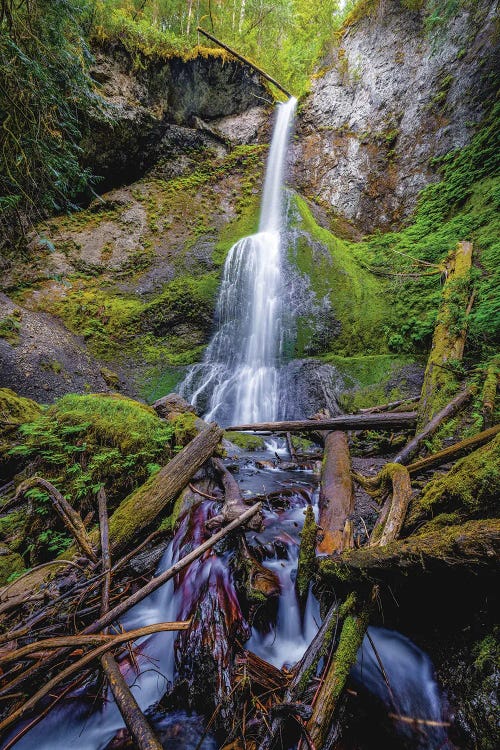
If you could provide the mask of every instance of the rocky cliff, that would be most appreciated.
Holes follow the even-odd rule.
[[[438,176],[432,160],[468,143],[494,91],[498,58],[497,1],[485,0],[464,4],[447,20],[430,21],[428,9],[410,10],[399,0],[366,0],[348,18],[312,83],[310,94],[303,103],[297,133],[294,177],[299,190],[331,209],[364,233],[401,226],[414,210],[419,191]]]

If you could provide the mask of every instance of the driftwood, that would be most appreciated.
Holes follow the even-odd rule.
[[[382,547],[367,547],[343,553],[338,560],[324,559],[319,564],[323,580],[337,582],[339,573],[342,580],[363,581],[368,576],[373,579],[389,581],[412,575],[431,575],[437,571],[469,570],[477,572],[482,569],[494,570],[500,551],[500,519],[487,519],[483,520],[472,520],[462,524],[440,528],[415,535]]]
[[[423,429],[407,444],[393,460],[394,463],[407,464],[419,449],[423,442],[437,431],[443,422],[455,415],[472,397],[475,392],[474,388],[470,387],[457,395],[427,423]]]
[[[452,363],[462,359],[465,344],[467,316],[471,309],[467,307],[468,295],[467,289],[461,292],[463,307],[466,311],[464,327],[457,334],[452,328],[450,321],[453,317],[450,304],[452,296],[456,297],[457,291],[456,281],[467,277],[471,267],[473,246],[471,242],[459,242],[456,250],[446,263],[446,269],[447,279],[443,288],[442,301],[425,372],[418,412],[419,416],[417,429],[421,429],[429,423],[439,407],[437,406],[439,395],[444,389],[456,384],[457,376]]]
[[[303,420],[273,422],[238,425],[227,428],[228,431],[286,432],[314,432],[320,430],[349,430],[353,431],[370,429],[390,430],[397,428],[409,429],[416,425],[417,417],[417,412],[399,412],[401,413],[365,414],[344,415],[320,420],[309,419]]]
[[[112,552],[120,551],[131,542],[133,538],[149,527],[187,485],[194,475],[202,465],[214,452],[223,435],[223,431],[215,423],[207,426],[165,466],[144,484],[122,501],[109,520],[109,528],[110,544]]]
[[[369,546],[383,546],[397,539],[403,525],[412,493],[409,471],[402,465],[391,463],[385,466],[379,475],[380,484],[384,491],[389,491],[389,496],[385,501],[380,515],[370,537]],[[386,486],[390,483],[390,489]]]
[[[363,641],[368,625],[371,610],[378,590],[374,587],[369,598],[365,601],[354,601],[350,610],[346,613],[337,648],[325,672],[313,701],[314,706],[312,715],[307,725],[307,729],[312,742],[313,747],[330,750],[338,737],[338,727],[336,720],[339,703],[343,695],[350,669],[354,665],[358,651]]]
[[[319,554],[336,554],[353,545],[352,528],[349,518],[354,508],[354,496],[351,475],[351,462],[346,432],[334,431],[327,434],[324,441],[324,458],[322,468],[319,501],[319,525],[322,530],[317,548]]]
[[[215,528],[224,523],[228,523],[239,517],[248,507],[244,501],[238,484],[232,475],[224,465],[223,461],[218,458],[212,458],[212,464],[219,475],[224,489],[224,504],[220,513],[209,520],[206,525],[209,529]],[[255,530],[261,529],[262,519],[261,514],[257,514],[248,522],[248,527]]]
[[[308,505],[306,509],[304,524],[300,536],[301,538],[299,550],[297,573],[295,581],[295,588],[299,602],[303,607],[307,600],[310,584],[316,568],[316,544],[318,533],[318,527],[316,523],[312,506]]]
[[[230,47],[223,43],[214,36],[200,27],[196,30],[215,43],[230,54],[245,64],[250,66],[252,68],[281,91],[289,98],[292,98],[292,94],[288,91],[278,82],[254,63]]]
[[[475,450],[493,439],[500,431],[500,425],[496,425],[477,434],[472,437],[468,438],[424,458],[418,460],[408,465],[407,468],[410,475],[417,475],[424,472],[455,460]]]
[[[7,716],[0,724],[0,732],[4,730],[23,717],[27,712],[31,710],[58,685],[76,672],[81,671],[86,665],[91,663],[119,643],[136,640],[137,639],[156,632],[183,630],[190,626],[188,621],[180,623],[161,623],[147,626],[125,633],[119,634],[88,653],[53,677],[21,706]]]
[[[48,495],[54,509],[66,528],[74,538],[78,546],[84,555],[94,562],[97,562],[97,557],[80,515],[66,500],[60,492],[48,481],[39,476],[34,476],[24,481],[17,487],[16,498],[24,494],[30,489],[34,487],[41,487]]]

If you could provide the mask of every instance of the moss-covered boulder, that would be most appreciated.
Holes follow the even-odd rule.
[[[13,574],[20,573],[25,569],[23,558],[18,554],[13,552],[7,547],[0,543],[0,587],[7,583]]]
[[[35,402],[30,399],[19,396],[9,388],[0,388],[0,476],[4,477],[4,472],[8,472],[9,468],[13,465],[12,457],[8,455],[17,440],[19,426],[23,424],[37,418],[41,411],[41,407]]]

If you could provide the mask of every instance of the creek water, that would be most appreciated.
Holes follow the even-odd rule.
[[[282,315],[281,303],[282,206],[282,192],[288,142],[296,103],[294,99],[279,106],[266,173],[259,232],[236,243],[227,257],[217,310],[217,330],[207,350],[204,361],[191,370],[182,389],[207,416],[222,422],[272,420],[278,416]],[[274,467],[268,459],[284,455],[284,446],[274,441],[260,454],[239,454],[238,480],[244,496],[267,495],[287,488],[286,501],[264,504],[264,530],[247,534],[248,546],[258,549],[264,565],[278,575],[281,593],[275,614],[249,628],[242,613],[231,569],[231,553],[211,550],[159,590],[130,610],[120,623],[126,629],[162,621],[186,619],[205,611],[208,622],[213,602],[225,612],[220,624],[228,643],[235,628],[245,636],[246,647],[278,667],[297,663],[320,626],[319,602],[310,591],[304,610],[298,604],[294,584],[305,506],[317,504],[318,480],[311,470],[292,471],[281,468],[278,459]],[[369,631],[397,699],[396,709],[388,700],[386,683],[370,642],[365,639],[352,674],[353,683],[359,684],[393,711],[426,720],[442,719],[441,695],[433,677],[431,660],[404,636],[374,627]],[[61,702],[15,745],[20,750],[65,750],[70,747],[82,750],[106,750],[124,724],[109,690],[104,699],[95,695],[95,686],[86,686]],[[119,665],[143,711],[155,706],[175,680],[184,651],[188,650],[191,642],[174,633],[163,633],[135,642],[136,660],[122,659]],[[209,734],[199,746],[204,721],[194,714],[153,712],[152,722],[166,748],[210,750],[219,746]],[[160,562],[158,574],[207,538],[206,521],[218,511],[215,502],[204,500],[187,511]],[[222,693],[231,687],[223,637],[216,642],[219,687]],[[446,737],[439,732],[418,734],[412,748],[445,748]],[[411,730],[404,724],[401,737],[411,740]],[[265,460],[260,468],[257,459]]]

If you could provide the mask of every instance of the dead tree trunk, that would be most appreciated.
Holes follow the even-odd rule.
[[[336,554],[352,546],[352,530],[349,518],[354,506],[354,496],[351,475],[351,462],[346,432],[334,431],[326,435],[324,443],[324,456],[322,468],[319,501],[319,524],[322,536],[317,547],[318,554]]]
[[[198,26],[197,31],[202,34],[242,62],[251,67],[267,80],[275,86],[289,98],[293,95],[288,91],[278,82],[268,74],[248,59],[230,47],[223,43],[214,36]]]
[[[460,393],[456,396],[428,422],[425,426],[402,450],[393,460],[394,463],[407,464],[419,449],[423,442],[437,431],[443,422],[456,414],[473,396],[475,390],[471,387]]]
[[[304,420],[274,422],[238,425],[227,428],[227,431],[236,431],[243,432],[247,431],[268,432],[314,432],[320,430],[349,430],[353,431],[370,429],[377,430],[391,430],[396,428],[409,429],[416,425],[417,412],[401,412],[399,413],[364,414],[345,415],[319,420],[312,419]]]
[[[452,296],[456,297],[456,293],[461,294],[464,312],[467,307],[468,291],[458,291],[456,282],[467,277],[471,267],[473,247],[471,242],[460,242],[453,256],[448,260],[446,268],[447,278],[443,289],[442,302],[425,373],[419,405],[418,430],[428,424],[439,409],[441,394],[457,384],[457,375],[452,366],[454,361],[462,360],[466,336],[466,312],[464,325],[457,334],[453,329],[453,315],[450,304]]]

